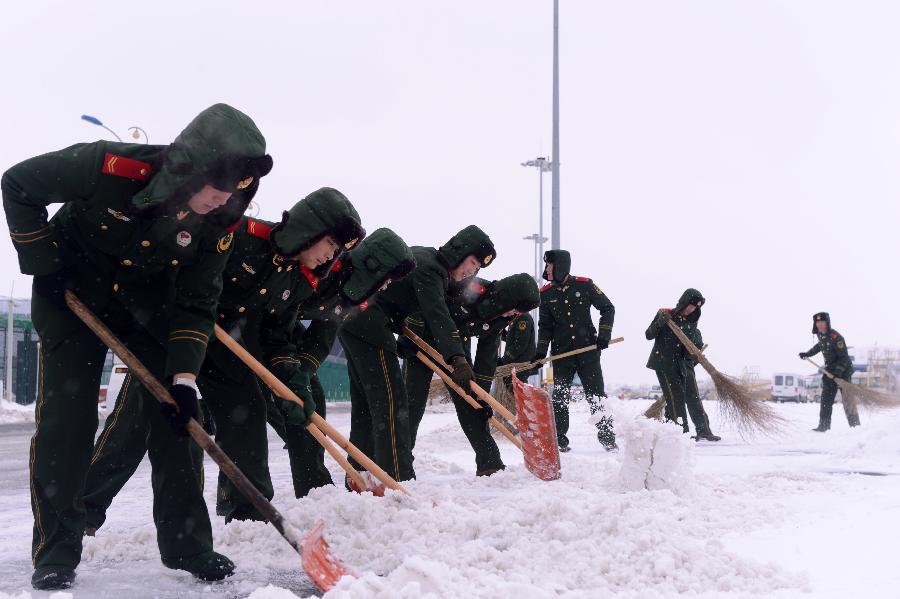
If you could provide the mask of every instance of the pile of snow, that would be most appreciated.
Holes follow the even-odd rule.
[[[616,427],[618,443],[624,450],[619,479],[623,490],[629,491],[670,489],[676,493],[688,489],[693,482],[693,477],[691,467],[695,442],[682,432],[681,426],[670,422],[660,422],[639,416],[635,418],[619,420]]]
[[[34,403],[24,406],[14,402],[0,400],[0,424],[6,424],[26,422],[34,422],[35,416]]]

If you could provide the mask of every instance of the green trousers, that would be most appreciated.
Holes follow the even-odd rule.
[[[359,316],[366,318],[364,325],[355,327],[352,334],[342,327],[339,336],[347,357],[351,399],[351,428],[350,441],[397,481],[403,481],[415,478],[411,441],[409,408],[395,341],[386,318],[378,310],[370,310]],[[359,470],[364,470],[354,459],[349,462]]]
[[[475,410],[456,393],[448,388],[461,427],[475,453],[476,472],[505,468],[499,450],[490,432],[488,423],[480,418]],[[403,373],[410,409],[410,417],[411,443],[414,448],[419,425],[424,415],[433,372],[416,357],[404,360]]]
[[[32,303],[32,314],[37,328],[48,332],[48,340],[56,329],[67,333],[41,345],[38,397],[35,412],[36,428],[31,444],[29,463],[32,507],[35,521],[32,548],[34,568],[49,566],[76,567],[80,561],[86,514],[82,496],[89,469],[98,422],[97,407],[101,375],[107,349],[98,338],[71,313],[56,307],[35,296]],[[157,522],[160,553],[163,558],[185,557],[211,550],[213,545],[210,522],[205,501],[195,482],[190,439],[177,437],[162,417],[153,397],[146,393],[143,402],[154,402],[154,410],[148,412],[150,427],[148,436],[139,440],[141,447],[150,447],[152,461],[162,466],[153,478],[153,486],[161,491],[161,500],[154,502],[154,517]],[[144,364],[158,376],[163,372],[165,358],[164,349],[130,318],[122,308],[114,306],[97,314]]]
[[[566,447],[570,444],[567,435],[569,428],[569,404],[571,397],[571,385],[577,372],[582,383],[585,395],[590,407],[591,414],[606,412],[600,400],[606,397],[599,352],[588,352],[553,362],[553,390],[552,401],[557,431],[559,447]],[[597,422],[598,437],[604,445],[613,445],[615,441],[612,416],[605,415]]]
[[[248,371],[227,376],[207,359],[196,382],[204,399],[202,405],[209,410],[216,424],[216,442],[264,496],[271,500],[273,492],[267,461],[268,455],[265,398],[260,389],[257,378]],[[134,385],[123,385],[113,412],[108,418],[103,432],[98,439],[84,491],[84,499],[88,513],[88,525],[97,528],[105,521],[106,511],[115,497],[137,468],[149,447],[154,480],[158,477],[150,438],[154,413],[158,413],[158,407],[135,396],[140,388]],[[226,521],[233,519],[249,519],[260,520],[264,519],[227,477],[220,472],[216,508],[218,514],[226,517]],[[193,489],[189,492],[203,491],[202,465],[203,451],[191,442],[190,446],[194,457],[191,478],[180,483]],[[154,482],[154,504],[162,502],[157,527],[169,520],[165,496],[172,496],[171,492],[158,490]]]
[[[667,420],[676,422],[676,418],[681,418],[684,432],[689,432],[688,415],[698,433],[705,434],[711,432],[709,420],[701,401],[693,368],[686,366],[679,368],[677,366],[670,369],[660,369],[655,371],[665,400],[665,415]]]
[[[836,382],[826,375],[822,375],[822,394],[820,404],[820,415],[819,419],[820,425],[830,429],[833,407],[839,388]],[[851,427],[860,425],[860,420],[857,408],[844,401],[842,404],[848,423]],[[825,367],[830,372],[837,376],[846,380],[850,380],[852,376],[852,368],[842,368],[838,366]]]
[[[305,497],[313,488],[334,484],[330,473],[324,463],[324,448],[308,431],[305,427],[299,427],[286,424],[283,413],[276,404],[273,396],[269,394],[267,404],[267,419],[269,424],[284,442],[289,456],[294,491],[297,498]],[[316,411],[322,418],[326,417],[326,400],[324,390],[317,376],[313,374],[310,379],[312,395],[316,403]]]

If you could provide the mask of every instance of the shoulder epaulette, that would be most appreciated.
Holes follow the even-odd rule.
[[[583,282],[591,282],[591,279],[587,277],[576,276],[574,277],[573,277],[576,281]]]
[[[229,233],[234,233],[238,228],[242,222],[244,217],[243,216],[239,218],[227,229],[228,234]]]
[[[247,233],[256,237],[268,240],[272,229],[272,226],[264,222],[249,218],[247,220]]]
[[[544,292],[552,288],[553,286],[552,282],[547,284],[539,290],[542,292]]]
[[[831,331],[831,338],[833,339],[837,339],[840,337],[839,333],[835,331]]]
[[[106,153],[103,161],[102,173],[131,179],[141,181],[146,181],[152,176],[152,164],[109,153]]]

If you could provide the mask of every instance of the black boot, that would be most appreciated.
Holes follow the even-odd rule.
[[[815,428],[811,431],[818,432],[826,432],[831,429],[830,428],[830,422],[820,421],[819,425]]]
[[[850,427],[855,427],[860,426],[860,421],[858,413],[855,413],[848,415],[847,420],[848,418],[848,423]]]
[[[188,571],[197,578],[204,581],[219,581],[233,574],[235,567],[233,562],[225,556],[213,551],[208,551],[193,556],[174,558],[163,558],[162,563],[168,568]]]
[[[62,566],[45,566],[36,569],[33,574],[31,582],[34,589],[39,590],[57,590],[70,588],[74,582],[75,576],[75,569]]]

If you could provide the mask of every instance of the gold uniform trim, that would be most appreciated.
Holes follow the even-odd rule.
[[[169,338],[169,342],[180,340],[189,340],[194,341],[200,343],[205,346],[207,345],[207,341],[203,339],[199,339],[195,337],[183,336],[173,336]]]
[[[125,401],[127,397],[129,387],[134,376],[129,372],[125,379],[123,387],[120,393],[120,399],[117,399],[110,426],[106,427],[102,435],[92,456],[90,464],[92,465],[98,460],[111,432],[115,429],[119,417],[124,408]]]
[[[10,231],[10,235],[14,240],[17,238],[26,238],[39,235],[49,230],[49,225],[41,228],[37,230],[29,232],[21,233]]]
[[[33,511],[35,518],[35,526],[37,530],[39,539],[38,545],[32,553],[33,564],[37,556],[43,548],[46,538],[42,525],[40,505],[37,497],[37,493],[35,487],[35,479],[34,466],[36,451],[36,440],[40,430],[41,417],[44,400],[44,353],[43,344],[39,344],[39,369],[40,375],[39,379],[38,398],[35,413],[35,432],[32,437],[30,450],[29,463],[29,476],[31,499]]]
[[[310,362],[318,369],[321,365],[320,361],[310,354],[305,352],[302,352],[297,355],[301,358],[305,359]]]
[[[394,479],[400,479],[399,464],[396,443],[395,418],[395,412],[392,388],[384,354],[384,349],[378,351],[383,372],[387,393],[389,417],[389,424],[392,453],[394,468]]]
[[[178,330],[174,330],[170,332],[170,337],[178,333],[184,333],[193,334],[201,337],[204,339],[208,339],[208,335],[201,331],[185,329],[180,329]]]

